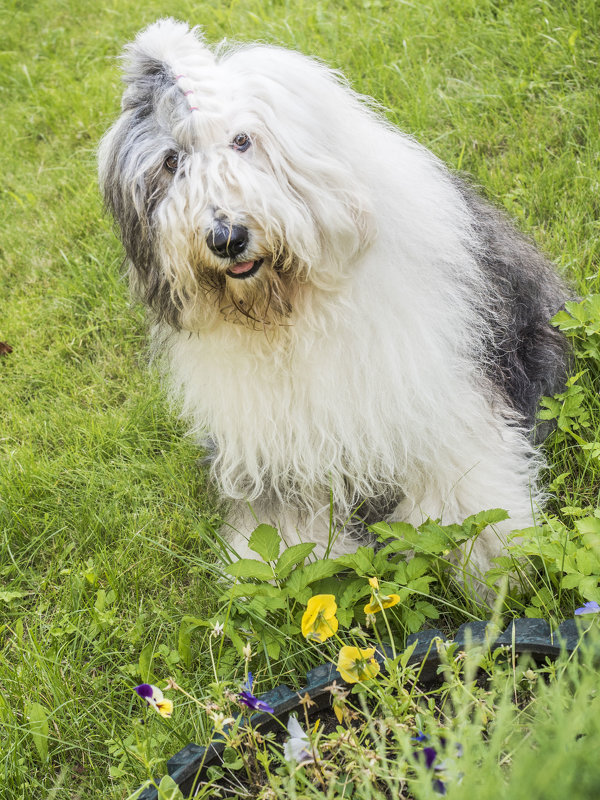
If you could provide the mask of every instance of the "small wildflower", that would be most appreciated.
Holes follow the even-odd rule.
[[[380,666],[374,658],[375,648],[362,649],[355,647],[347,646],[343,646],[340,651],[338,658],[337,668],[343,680],[349,683],[353,683],[365,681],[373,678],[380,672]]]
[[[246,642],[248,643],[242,648],[242,653],[246,661],[249,661],[252,655],[252,651],[250,642]]]
[[[375,622],[376,622],[376,618],[375,614],[369,613],[367,613],[366,616],[365,620],[365,624],[366,628],[370,628],[370,627],[374,626]]]
[[[304,708],[308,710],[312,706],[317,704],[312,700],[308,692],[301,697],[299,702]]]
[[[329,688],[332,695],[332,707],[335,715],[339,723],[342,724],[344,720],[344,710],[346,705],[345,702],[349,692],[341,686],[340,687],[335,680]]]
[[[163,693],[158,687],[148,684],[142,684],[134,688],[134,691],[143,699],[158,713],[165,718],[170,718],[173,711],[173,703],[171,700],[164,698]]]
[[[254,711],[273,713],[274,709],[267,703],[257,698],[252,694],[253,678],[252,673],[248,673],[248,679],[244,685],[238,697],[239,702]]]
[[[307,608],[303,615],[301,623],[302,634],[306,638],[320,643],[332,636],[337,632],[339,623],[335,615],[337,610],[337,605],[335,601],[335,596],[330,594],[323,594],[311,597],[307,604]]]
[[[372,588],[376,591],[380,590],[379,589],[379,582],[377,578],[376,577],[373,577],[369,578],[369,583]]]
[[[224,624],[217,621],[212,629],[211,633],[211,637],[220,638],[224,633]]]
[[[229,726],[235,723],[235,719],[232,717],[227,717],[223,712],[217,712],[211,716],[214,726],[216,732],[220,733],[224,733],[224,729]]]
[[[287,728],[290,738],[286,740],[284,744],[283,753],[285,760],[289,762],[294,761],[300,764],[314,763],[314,757],[307,748],[309,744],[309,737],[302,728],[295,716],[289,716]]]
[[[600,613],[600,605],[595,601],[586,602],[582,607],[575,610],[575,615],[583,615],[596,613]]]

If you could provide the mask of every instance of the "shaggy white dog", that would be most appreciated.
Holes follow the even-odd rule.
[[[335,554],[355,548],[363,520],[405,520],[418,524],[428,516],[452,523],[484,508],[501,507],[510,513],[510,522],[484,532],[474,545],[471,567],[482,570],[501,552],[507,530],[530,525],[541,498],[535,480],[541,462],[531,442],[538,397],[561,389],[567,357],[563,340],[547,323],[567,297],[563,284],[540,254],[502,217],[420,145],[388,124],[336,73],[297,52],[261,45],[208,48],[198,29],[166,18],[144,30],[126,49],[122,114],[100,143],[100,178],[105,198],[120,227],[134,291],[151,310],[155,350],[163,356],[170,382],[194,431],[208,437],[212,475],[231,506],[232,547],[240,554],[258,521],[275,524],[289,545],[306,539]]]

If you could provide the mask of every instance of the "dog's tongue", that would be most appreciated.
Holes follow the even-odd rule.
[[[255,261],[248,261],[233,265],[229,267],[229,271],[234,274],[242,274],[247,272],[253,268]]]

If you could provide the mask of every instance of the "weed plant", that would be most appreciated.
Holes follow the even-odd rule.
[[[402,598],[388,613],[399,653],[406,633],[431,620],[450,635],[462,621],[492,613],[464,594],[455,570],[445,568],[448,537],[477,535],[478,520],[445,531],[430,521],[417,560],[404,564],[404,553],[415,533],[407,527],[373,531],[395,546],[383,557],[367,549],[345,562],[314,562],[309,552],[256,553],[263,573],[251,579],[229,566],[234,589],[219,580],[219,507],[206,482],[198,452],[164,399],[155,375],[146,368],[144,312],[130,305],[121,272],[122,252],[101,205],[95,177],[95,145],[116,115],[120,88],[116,56],[138,30],[166,13],[202,25],[209,41],[259,39],[312,53],[345,72],[357,89],[382,101],[390,118],[456,169],[468,172],[556,262],[582,300],[555,320],[576,345],[573,378],[563,395],[543,401],[542,415],[557,421],[557,431],[546,444],[550,498],[543,527],[526,532],[508,560],[500,560],[489,581],[500,581],[518,558],[518,580],[497,613],[542,616],[557,624],[583,602],[598,602],[600,451],[598,221],[599,100],[597,90],[600,10],[595,0],[460,0],[407,3],[390,0],[195,2],[56,0],[5,0],[0,7],[0,111],[4,136],[0,144],[0,342],[0,444],[0,799],[126,798],[149,776],[138,746],[140,700],[131,689],[142,682],[165,687],[168,676],[184,689],[171,718],[150,717],[152,775],[164,774],[164,759],[191,741],[206,743],[215,720],[198,707],[211,683],[240,681],[249,641],[257,693],[280,682],[301,686],[304,670],[334,653],[306,641],[301,632],[303,609],[312,595],[335,594],[341,635],[364,625],[366,577],[379,577],[383,591]],[[538,670],[524,705],[507,688],[521,685],[526,665],[490,666],[492,700],[469,699],[470,680],[447,678],[448,703],[435,697],[404,717],[396,717],[384,699],[369,750],[392,733],[399,771],[409,762],[414,730],[448,728],[448,741],[462,743],[461,780],[447,781],[448,793],[474,793],[482,797],[597,797],[598,709],[592,655]],[[305,782],[292,787],[284,772],[279,797],[340,796],[342,790]],[[408,791],[418,798],[432,795],[431,775],[417,766]],[[362,778],[352,790],[357,799],[400,794],[402,776],[379,796]],[[207,643],[217,621],[226,626],[216,656],[217,682]],[[484,703],[489,717],[484,730],[474,711]],[[400,671],[397,686],[411,679]]]

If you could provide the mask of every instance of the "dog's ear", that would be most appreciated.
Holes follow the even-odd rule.
[[[157,96],[170,86],[174,85],[179,77],[183,75],[190,77],[213,65],[215,60],[213,54],[204,43],[199,27],[191,28],[185,23],[168,18],[157,21],[139,33],[133,42],[125,46],[123,57],[123,79],[127,86],[123,96],[122,106],[123,110],[153,102]]]

